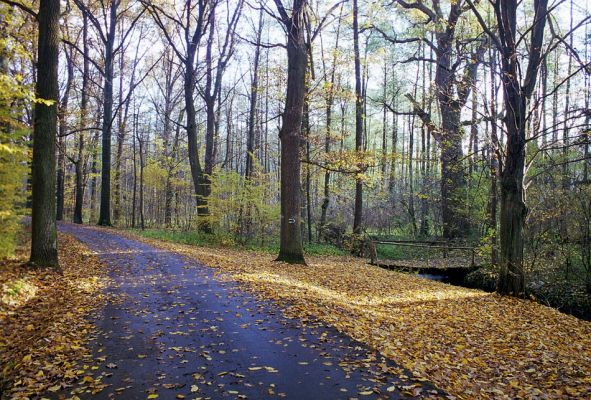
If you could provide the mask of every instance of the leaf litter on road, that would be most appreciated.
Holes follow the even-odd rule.
[[[270,254],[222,248],[204,248],[129,236],[160,248],[184,254],[216,270],[221,279],[234,280],[260,297],[279,301],[288,316],[319,319],[378,351],[410,370],[414,375],[430,381],[458,398],[478,398],[501,399],[542,397],[547,398],[591,398],[591,324],[528,300],[523,300],[450,285],[367,265],[364,260],[347,257],[308,257],[308,266],[296,266],[275,262]],[[419,387],[400,387],[407,395],[417,396],[421,391]]]

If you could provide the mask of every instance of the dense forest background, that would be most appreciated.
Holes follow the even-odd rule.
[[[295,1],[292,9],[302,9],[300,24],[305,53],[304,99],[299,142],[301,212],[297,219],[304,245],[328,244],[352,251],[367,237],[417,239],[443,238],[474,245],[494,276],[499,258],[499,225],[523,218],[524,230],[518,232],[524,247],[523,267],[528,288],[559,306],[584,302],[591,292],[591,197],[589,135],[591,88],[591,52],[590,8],[587,0],[525,1],[516,5],[515,57],[506,54],[508,36],[495,21],[503,14],[496,3],[469,0],[315,1]],[[287,38],[296,13],[275,4],[237,0],[135,1],[116,0],[105,2],[75,0],[62,2],[56,168],[57,220],[145,229],[192,233],[196,239],[229,245],[274,246],[280,241],[281,145],[279,133],[287,118],[284,109],[289,102]],[[26,213],[33,105],[45,101],[34,96],[37,47],[34,10],[20,2],[0,1],[0,83],[0,253],[11,253],[19,215]],[[522,87],[524,140],[515,143],[510,122],[513,110],[507,90],[513,78],[510,59],[524,81]],[[510,202],[510,176],[515,149],[522,149],[525,158],[512,176],[521,182],[525,208]],[[475,278],[482,287],[488,279],[483,272]]]

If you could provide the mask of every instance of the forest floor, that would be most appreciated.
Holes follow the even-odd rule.
[[[424,398],[591,398],[591,324],[536,303],[449,285],[367,265],[364,260],[341,256],[308,257],[308,267],[276,263],[269,253],[189,246],[138,237],[128,232],[61,224],[59,229],[80,239],[84,245],[67,235],[60,235],[60,255],[65,275],[27,270],[15,261],[2,264],[0,288],[6,293],[6,282],[25,281],[29,286],[20,284],[21,299],[0,314],[0,362],[14,387],[5,398],[24,398],[38,392],[49,398],[247,398]]]
[[[591,322],[581,320],[534,302],[441,283],[369,265],[363,259],[339,256],[307,257],[308,266],[296,266],[274,262],[274,256],[267,253],[219,248],[198,247],[142,238],[137,239],[156,247],[183,254],[215,269],[222,278],[239,282],[240,286],[265,299],[271,299],[280,304],[286,315],[302,318],[314,317],[374,349],[411,371],[413,375],[431,381],[438,387],[459,398],[511,399],[516,398],[591,398]],[[128,237],[138,237],[125,231]]]
[[[106,272],[96,256],[92,255],[88,248],[71,236],[59,234],[61,273],[54,270],[34,269],[27,265],[30,241],[25,237],[31,235],[25,233],[22,244],[17,250],[15,258],[0,261],[0,399],[34,398],[41,393],[54,393],[62,390],[62,385],[78,380],[88,373],[92,359],[88,342],[94,333],[94,326],[88,317],[95,314],[106,301],[101,291],[108,283]]]

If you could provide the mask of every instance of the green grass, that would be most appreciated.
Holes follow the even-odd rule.
[[[144,230],[134,229],[131,231],[143,237],[161,240],[169,242],[205,247],[226,247],[264,252],[272,254],[279,252],[279,244],[275,242],[271,242],[265,245],[250,243],[243,245],[239,243],[230,235],[218,234],[206,234],[195,231],[180,231],[161,229],[148,229]],[[304,246],[304,250],[307,255],[347,255],[345,251],[329,244],[321,244],[313,243]]]

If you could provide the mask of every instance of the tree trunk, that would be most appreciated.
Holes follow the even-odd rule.
[[[99,159],[98,148],[99,134],[100,133],[96,132],[93,138],[93,149],[91,169],[91,173],[92,177],[90,187],[90,221],[96,220],[96,201],[98,189],[98,181],[97,177],[98,171],[98,157]]]
[[[117,11],[120,1],[112,1],[110,11],[109,31],[106,38],[105,49],[105,57],[103,97],[102,147],[101,184],[100,212],[98,225],[107,226],[111,226],[111,146],[112,126],[113,104],[113,88],[114,66],[114,45],[116,29]]]
[[[36,97],[43,100],[51,102],[51,104],[36,102],[35,107],[33,133],[32,188],[32,237],[30,262],[35,265],[59,268],[57,247],[55,186],[56,182],[56,158],[55,153],[57,129],[57,105],[59,93],[58,84],[58,63],[60,39],[59,21],[60,15],[60,0],[40,0],[38,19],[39,27],[37,68]]]
[[[184,91],[187,122],[188,158],[189,158],[190,168],[196,196],[197,209],[198,217],[204,217],[209,214],[205,198],[206,194],[205,189],[205,182],[204,173],[199,160],[197,144],[197,131],[196,114],[194,98],[195,78],[195,74],[193,64],[195,49],[190,49],[192,56],[187,57],[185,64]]]
[[[335,43],[333,51],[333,56],[330,74],[330,80],[327,84],[327,90],[328,92],[325,97],[326,121],[326,132],[324,144],[324,151],[327,156],[331,151],[332,133],[332,113],[334,101],[336,69],[341,24],[342,12],[342,6],[339,13],[339,22],[337,27]],[[323,191],[323,201],[321,207],[321,215],[319,223],[319,228],[318,241],[322,238],[325,230],[327,217],[327,212],[330,202],[330,171],[327,169],[324,174]],[[328,77],[325,65],[324,67],[324,75]],[[324,54],[321,58],[324,66]]]
[[[364,110],[362,89],[361,84],[361,71],[359,47],[358,7],[357,0],[353,0],[353,26],[355,77],[356,109],[355,107],[355,149],[358,154],[363,150],[363,133],[364,121],[363,110]],[[355,199],[354,212],[353,233],[357,235],[361,233],[362,227],[363,201],[363,184],[361,175],[363,171],[363,165],[359,164],[358,167],[359,170],[355,180]]]
[[[490,152],[489,156],[490,160],[490,181],[489,216],[489,229],[491,229],[491,263],[494,267],[498,265],[497,220],[498,196],[498,183],[499,167],[498,150],[499,146],[496,120],[494,118],[491,122]],[[496,52],[491,50],[489,55],[491,67],[490,68],[490,111],[492,116],[495,116],[497,112],[496,79],[497,70],[496,67]]]
[[[255,52],[254,55],[250,99],[247,141],[247,149],[245,171],[245,178],[250,179],[252,175],[254,163],[254,150],[256,116],[258,95],[259,86],[258,83],[258,74],[260,58],[261,42],[263,23],[263,9],[261,8],[259,15],[259,24],[257,32]]]
[[[527,116],[527,103],[533,93],[540,63],[547,9],[547,0],[534,0],[535,13],[529,48],[529,59],[523,86],[519,79],[523,67],[519,65],[518,52],[516,41],[518,0],[508,0],[495,9],[500,40],[504,44],[501,48],[502,54],[502,71],[503,95],[506,112],[505,121],[507,136],[506,154],[500,179],[501,198],[500,233],[500,272],[497,291],[502,294],[523,295],[525,291],[525,275],[523,265],[523,231],[527,210],[525,203],[525,192],[523,183],[525,162],[525,139]]]
[[[82,41],[83,39],[83,60],[82,83],[81,91],[79,129],[81,129],[79,134],[78,153],[77,161],[75,164],[75,200],[73,222],[79,224],[83,224],[83,211],[84,191],[85,187],[84,176],[85,162],[84,158],[85,136],[85,131],[87,119],[88,97],[89,71],[89,57],[88,30],[88,16],[83,12]]]
[[[306,4],[306,0],[294,0],[291,18],[283,16],[288,34],[287,44],[288,72],[286,101],[283,116],[283,123],[279,134],[281,145],[281,214],[280,249],[277,261],[300,264],[305,264],[300,227],[301,223],[300,208],[301,204],[300,195],[300,160],[299,156],[302,121],[305,92],[305,78],[307,63],[307,51],[304,36],[304,11]],[[280,0],[276,0],[278,7],[285,13]]]
[[[56,207],[56,220],[60,221],[64,220],[65,183],[66,149],[66,142],[65,138],[67,133],[67,112],[70,94],[74,78],[74,67],[71,54],[66,51],[67,73],[67,80],[63,96],[59,108],[58,120],[59,122],[59,139],[57,167]]]

